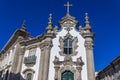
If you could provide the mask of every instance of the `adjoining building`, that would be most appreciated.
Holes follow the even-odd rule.
[[[117,58],[112,61],[109,65],[99,72],[98,73],[96,79],[97,80],[120,80],[120,56],[117,57]]]
[[[94,39],[93,41],[94,35],[95,34],[91,31],[92,29],[90,25],[89,18],[87,12],[85,15],[85,22],[83,26],[78,29],[76,28],[78,25],[78,21],[74,18],[76,17],[71,16],[69,10],[69,6],[71,6],[68,1],[68,3],[64,6],[67,6],[67,11],[65,16],[59,21],[59,25],[62,29],[58,30],[58,27],[54,26],[52,22],[52,14],[50,14],[48,25],[46,28],[46,33],[39,35],[36,37],[31,37],[31,36],[26,30],[26,22],[24,21],[20,29],[16,30],[15,32],[6,44],[4,48],[2,50],[0,54],[0,78],[3,80],[52,80],[95,80],[94,64],[93,53]]]

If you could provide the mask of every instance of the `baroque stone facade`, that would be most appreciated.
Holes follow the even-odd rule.
[[[58,30],[57,26],[53,27],[55,26],[52,23],[52,14],[50,14],[48,25],[46,28],[46,33],[40,35],[36,37],[31,37],[29,33],[26,30],[26,22],[24,21],[20,29],[16,30],[16,31],[2,50],[0,54],[0,78],[4,80],[95,80],[94,67],[93,51],[94,43],[94,33],[91,31],[92,29],[90,25],[89,18],[87,12],[85,15],[85,25],[79,29],[77,29],[78,25],[78,21],[74,17],[70,15],[69,10],[67,10],[67,12],[65,16],[59,21],[59,25],[61,28],[61,30]],[[67,7],[71,6],[68,1],[66,5]]]

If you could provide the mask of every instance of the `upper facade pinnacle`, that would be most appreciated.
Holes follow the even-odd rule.
[[[50,12],[49,16],[48,21],[49,19],[48,26],[46,27],[47,33],[51,33],[52,29],[52,14]]]
[[[91,28],[89,20],[88,13],[85,13],[85,29],[91,30]]]
[[[76,17],[71,16],[67,11],[66,15],[67,16],[65,16],[61,19],[59,23],[61,27],[64,23],[69,22],[73,22],[71,23],[75,24],[75,27],[78,23],[78,21],[74,18]]]
[[[25,31],[26,31],[26,20],[24,20],[20,29],[20,30]]]

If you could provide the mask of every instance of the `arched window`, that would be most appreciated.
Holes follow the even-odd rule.
[[[64,40],[64,53],[67,54],[72,54],[72,40],[69,38],[68,38]]]
[[[29,68],[28,68],[23,71],[23,72],[25,80],[33,80],[34,75],[35,71],[33,69]]]
[[[26,80],[32,80],[32,73],[28,73],[27,76]]]
[[[74,80],[74,74],[70,71],[66,71],[62,73],[62,75],[61,80]]]
[[[36,50],[37,49],[33,48],[29,50],[29,55],[27,56],[34,56],[36,52]]]

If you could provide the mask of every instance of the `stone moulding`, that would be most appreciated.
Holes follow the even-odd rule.
[[[66,65],[68,66],[61,67],[58,72],[58,80],[61,80],[61,76],[63,75],[60,74],[67,70],[71,71],[74,75],[77,75],[78,72],[74,67],[70,66]],[[74,76],[74,80],[77,80],[77,76]]]
[[[25,80],[27,78],[27,74],[30,73],[32,74],[32,79],[30,80],[33,80],[33,78],[35,71],[32,69],[31,68],[27,68],[27,70],[26,68],[23,72]]]
[[[63,23],[64,25],[66,21],[70,21],[74,23],[72,24],[76,25],[74,26],[78,25],[78,21],[74,18],[76,17],[71,16],[68,12],[65,17],[64,17],[59,21],[59,25],[62,26],[63,26]]]
[[[59,59],[56,55],[55,58],[53,62],[54,63],[55,73],[55,78],[54,76],[55,80],[61,80],[61,75],[64,71],[68,71],[68,70],[72,72],[74,75],[74,80],[78,80],[77,79],[81,80],[81,73],[82,67],[84,64],[83,60],[82,62],[82,57],[77,58],[77,60],[75,61],[73,61],[71,56],[68,57],[67,55],[64,59],[64,61],[59,61]],[[74,67],[75,64],[76,67]]]
[[[73,45],[72,49],[73,48],[72,52],[73,53],[68,55],[73,56],[77,55],[78,52],[76,50],[78,46],[77,44],[78,42],[78,38],[77,37],[73,37],[70,33],[67,33],[65,37],[64,35],[64,38],[60,37],[59,40],[60,44],[59,47],[61,51],[58,53],[62,56],[66,56],[68,54],[64,54],[63,49],[64,51],[64,41],[65,39],[69,38],[73,41],[72,45]]]
[[[48,33],[46,34],[42,34],[36,37],[31,39],[32,40],[25,40],[20,42],[21,46],[27,46],[31,44],[34,44],[40,42],[40,43],[44,41],[42,40],[44,40],[49,37],[50,38],[54,38],[56,36],[52,33]]]
[[[28,68],[24,70],[23,73],[24,74],[28,71],[30,71],[34,73],[36,72],[32,69],[30,68]]]

